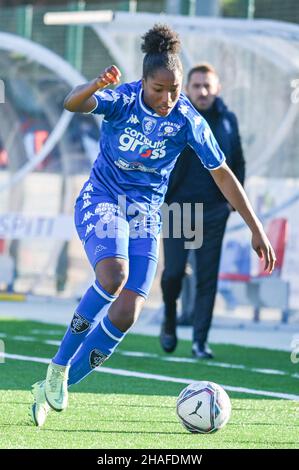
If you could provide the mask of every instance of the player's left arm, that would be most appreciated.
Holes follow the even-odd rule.
[[[252,246],[260,258],[264,260],[264,269],[270,273],[273,271],[276,259],[275,253],[265,233],[262,225],[255,213],[241,184],[224,161],[221,166],[211,171],[210,172],[215,182],[225,197],[229,202],[240,214],[252,232]]]

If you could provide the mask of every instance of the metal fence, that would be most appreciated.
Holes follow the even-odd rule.
[[[80,10],[92,10],[135,11],[157,13],[171,13],[172,5],[176,4],[177,8],[173,13],[187,15],[194,11],[195,0],[183,0],[172,3],[168,0],[158,0],[154,2],[146,0],[131,1],[127,0],[110,0],[98,2],[85,2],[81,1],[56,5],[52,2],[48,5],[22,5],[10,8],[0,6],[0,31],[16,34],[31,40],[48,48],[62,57],[70,63],[87,78],[93,78],[106,64],[112,62],[108,50],[96,40],[95,35],[91,29],[80,26],[46,26],[43,22],[44,13],[51,11]],[[278,0],[219,0],[219,11],[221,16],[225,17],[248,18],[263,18],[294,22],[299,22],[299,4],[297,0],[289,0],[282,2]],[[97,48],[93,47],[96,42]]]
[[[299,4],[297,0],[287,0],[282,2],[281,0],[221,0],[221,13],[223,17],[229,17],[257,19],[270,19],[289,22],[298,23],[299,21]]]

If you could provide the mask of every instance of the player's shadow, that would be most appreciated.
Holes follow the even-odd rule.
[[[121,404],[117,403],[117,407],[132,408],[152,408],[157,409],[166,408],[173,409],[173,405],[168,405],[164,404],[154,405],[143,404],[137,405],[125,403]],[[101,400],[101,404],[97,403],[88,404],[87,406],[88,408],[93,407],[99,408],[99,404],[102,407],[115,407],[115,403],[103,402]],[[80,404],[80,408],[83,408],[82,404],[81,406]]]

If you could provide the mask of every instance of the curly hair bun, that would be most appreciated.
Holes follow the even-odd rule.
[[[178,54],[180,51],[180,42],[179,35],[174,31],[166,24],[155,24],[143,37],[142,35],[143,42],[141,46],[141,50],[146,54],[168,53],[173,54]]]

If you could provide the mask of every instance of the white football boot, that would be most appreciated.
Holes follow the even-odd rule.
[[[43,426],[46,420],[48,414],[51,409],[46,400],[45,393],[45,380],[36,383],[32,385],[32,393],[34,397],[34,402],[31,408],[31,418],[35,425],[39,427]]]
[[[61,411],[67,408],[68,400],[68,375],[70,366],[64,366],[56,364],[52,362],[48,367],[45,385],[45,396],[48,403],[55,411]]]

